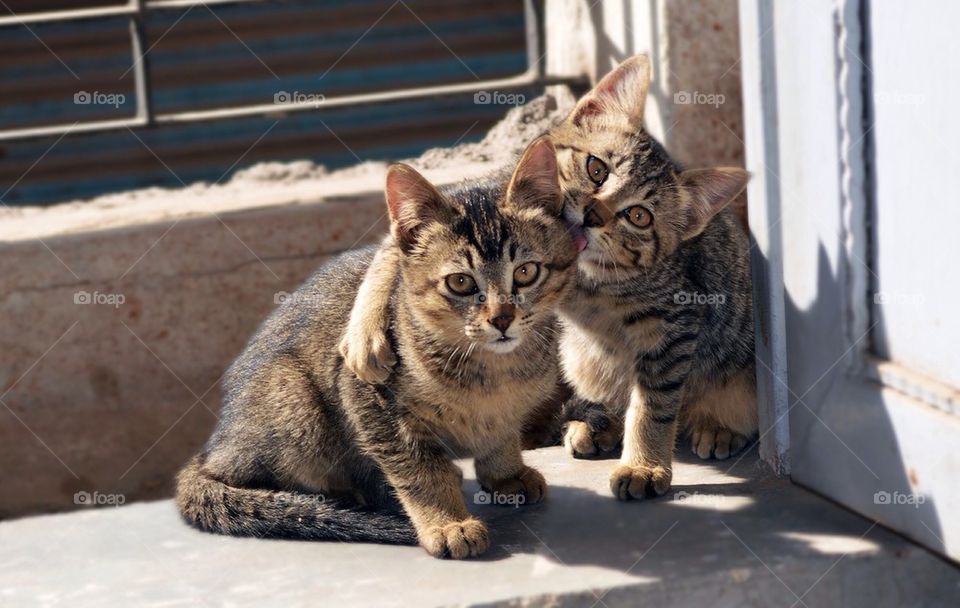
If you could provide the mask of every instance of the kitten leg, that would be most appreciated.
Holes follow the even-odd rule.
[[[563,405],[563,418],[566,422],[564,436],[564,445],[568,453],[576,458],[587,458],[601,456],[615,451],[623,438],[623,427],[620,417],[610,413],[604,405],[574,396]]]
[[[399,273],[400,253],[389,236],[381,246],[373,260],[358,291],[345,332],[338,346],[346,367],[365,383],[378,384],[386,381],[397,361],[387,335],[390,296]]]
[[[697,333],[689,327],[678,324],[665,330],[664,336],[653,349],[640,355],[636,363],[636,382],[631,393],[625,424],[624,443],[620,464],[610,476],[611,491],[621,500],[638,499],[663,495],[669,489],[672,478],[672,457],[679,426],[678,421],[687,379],[690,373],[692,356],[695,349]]]
[[[536,504],[545,498],[547,488],[546,481],[537,470],[523,463],[519,435],[509,435],[503,442],[476,458],[475,465],[478,480],[482,488],[493,495],[494,504],[514,506],[521,504]],[[500,500],[499,496],[509,497]]]
[[[680,408],[679,395],[667,395],[637,385],[633,391],[626,417],[623,450],[619,466],[615,468],[610,477],[611,492],[620,500],[639,499],[664,495],[670,487],[672,479],[672,454],[677,432],[677,413]]]
[[[751,368],[742,370],[722,384],[704,387],[699,396],[690,403],[685,412],[685,425],[691,437],[691,450],[702,459],[714,458],[723,460],[738,453],[750,443],[750,439],[758,433],[758,420],[754,370]]]
[[[366,439],[364,448],[383,470],[415,528],[421,546],[434,557],[449,557],[460,559],[480,555],[489,547],[489,537],[486,525],[468,513],[461,490],[462,472],[447,456],[443,446],[430,439],[427,431],[410,428],[405,428],[381,437]]]

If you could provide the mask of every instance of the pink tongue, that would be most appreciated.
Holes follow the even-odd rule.
[[[582,234],[574,234],[574,244],[577,254],[581,252],[586,248],[588,244],[586,237]]]
[[[580,226],[565,219],[565,222],[570,233],[573,239],[574,248],[579,255],[587,246],[588,242],[585,234]]]

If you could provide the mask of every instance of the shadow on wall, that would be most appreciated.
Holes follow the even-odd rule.
[[[860,376],[862,372],[850,366],[848,357],[853,349],[842,339],[843,322],[839,296],[846,288],[832,267],[826,248],[820,243],[817,255],[817,295],[812,303],[800,305],[786,292],[786,329],[790,362],[789,394],[790,450],[793,480],[844,505],[876,505],[864,516],[900,529],[908,521],[920,521],[925,529],[921,536],[923,543],[941,553],[945,551],[941,525],[934,500],[917,493],[914,473],[909,469],[893,423],[884,404],[880,384]],[[869,335],[859,345],[864,355],[869,356]],[[882,318],[873,318],[874,330],[881,330]],[[838,264],[842,269],[845,257],[842,253]],[[859,306],[868,305],[866,295]]]

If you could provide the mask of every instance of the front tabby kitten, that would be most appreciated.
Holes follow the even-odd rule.
[[[393,234],[377,255],[400,268],[387,287],[386,316],[399,361],[390,381],[376,388],[358,380],[344,365],[336,349],[374,251],[347,254],[323,267],[269,317],[225,376],[223,416],[203,452],[188,463],[177,479],[177,505],[184,518],[201,529],[225,534],[421,544],[431,555],[461,558],[482,553],[489,546],[486,526],[467,512],[461,491],[462,472],[451,461],[456,456],[475,455],[478,481],[489,491],[524,495],[527,503],[539,502],[546,489],[542,475],[522,462],[520,444],[521,421],[554,389],[558,375],[553,328],[556,308],[574,279],[573,245],[562,219],[555,150],[545,137],[530,145],[509,181],[499,177],[438,191],[409,166],[393,165],[388,172],[386,193]]]
[[[643,108],[649,84],[650,64],[643,55],[629,58],[586,95],[564,121],[550,132],[557,149],[565,218],[573,226],[580,255],[576,288],[560,307],[560,365],[576,396],[563,406],[567,425],[564,443],[573,456],[594,456],[623,446],[620,464],[610,475],[611,491],[622,500],[664,494],[671,484],[673,450],[681,423],[691,435],[693,450],[699,457],[724,459],[742,449],[757,429],[751,294],[747,238],[728,205],[746,185],[747,173],[733,168],[681,170],[643,127]],[[390,372],[389,345],[381,339],[383,316],[375,301],[358,300],[341,347],[348,365],[367,382],[382,381]],[[366,283],[385,282],[380,277],[369,276]]]

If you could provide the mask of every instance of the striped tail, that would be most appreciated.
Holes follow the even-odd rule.
[[[308,540],[331,540],[409,545],[417,545],[417,537],[411,522],[405,516],[350,508],[322,496],[292,492],[242,488],[230,486],[206,474],[202,467],[201,456],[192,459],[178,475],[176,485],[176,504],[183,518],[192,525],[205,531],[237,536],[251,536],[263,538],[286,538]]]

